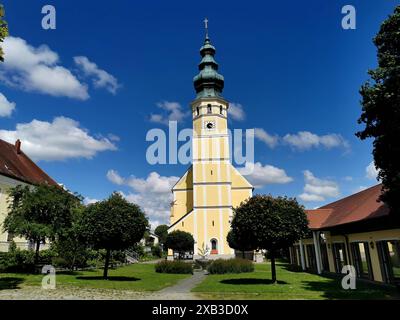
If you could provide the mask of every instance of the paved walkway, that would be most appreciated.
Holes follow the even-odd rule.
[[[202,272],[194,272],[193,276],[189,278],[181,280],[175,285],[156,292],[137,292],[126,290],[97,289],[70,287],[59,287],[53,290],[46,290],[32,286],[26,286],[19,289],[0,290],[0,300],[189,300],[200,299],[195,294],[190,292],[190,290],[203,280],[206,275]]]

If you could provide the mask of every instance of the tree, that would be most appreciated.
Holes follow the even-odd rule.
[[[230,230],[227,235],[227,241],[229,245],[231,248],[242,252],[242,257],[244,260],[245,256],[245,251],[251,251],[253,247],[250,241],[247,237],[242,237],[247,235],[241,235],[235,230]]]
[[[395,8],[394,14],[382,23],[380,30],[373,41],[377,48],[378,67],[368,72],[371,78],[361,87],[360,92],[362,99],[362,114],[358,121],[359,124],[365,124],[365,128],[361,131],[357,132],[356,136],[363,140],[367,138],[373,138],[373,153],[375,165],[379,172],[378,176],[382,181],[383,186],[381,200],[385,202],[393,212],[400,213],[400,100],[400,5]]]
[[[80,240],[81,218],[82,220],[84,212],[84,208],[85,207],[81,206],[72,211],[72,219],[70,227],[65,229],[62,233],[52,244],[52,246],[56,252],[59,258],[61,258],[66,267],[72,270],[78,265],[82,266],[85,265],[89,255],[89,250],[85,242]]]
[[[184,253],[189,251],[193,251],[194,245],[194,239],[192,235],[190,233],[179,230],[174,230],[176,231],[173,231],[167,235],[165,244],[169,250],[170,249],[179,253],[179,258],[181,259],[183,257]]]
[[[157,235],[160,245],[161,243],[165,251],[165,244],[166,238],[168,234],[168,226],[166,225],[160,225],[156,227],[154,233]]]
[[[141,209],[135,204],[130,203],[118,193],[114,192],[108,199],[87,206],[81,221],[81,239],[85,241],[95,249],[105,249],[106,253],[103,276],[104,280],[108,278],[108,271],[111,253],[114,250],[124,250],[133,246],[142,239],[148,227],[148,221]]]
[[[52,240],[62,235],[64,231],[71,226],[72,216],[72,211],[80,205],[80,198],[68,192],[57,186],[52,186],[44,184],[32,187],[19,185],[9,190],[9,209],[8,214],[4,221],[4,231],[14,235],[24,237],[33,242],[36,246],[34,264],[38,263],[40,244],[48,238]]]
[[[3,18],[5,14],[4,8],[2,4],[0,4],[0,43],[4,41],[4,37],[5,39],[8,35],[8,28],[7,23]],[[0,46],[0,61],[4,61],[4,54],[2,49]]]
[[[260,249],[267,249],[271,260],[272,283],[276,283],[276,276],[275,257],[276,253],[279,249],[286,248],[293,245],[297,241],[307,235],[309,231],[307,218],[303,207],[299,205],[295,198],[279,197],[275,198],[269,195],[256,195],[244,202],[235,210],[235,214],[232,221],[232,230],[228,240],[232,244],[241,249],[249,249],[253,250]]]

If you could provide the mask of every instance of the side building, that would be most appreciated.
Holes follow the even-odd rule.
[[[18,185],[28,185],[32,186],[45,183],[52,185],[58,185],[55,181],[41,169],[22,151],[20,140],[16,140],[15,145],[6,142],[0,139],[0,251],[8,251],[9,244],[13,240],[15,241],[18,247],[26,249],[30,247],[31,244],[25,239],[21,238],[15,238],[14,235],[3,232],[3,223],[8,211],[8,198],[7,194],[9,189]]]
[[[378,201],[383,186],[380,184],[314,210],[306,210],[309,222],[309,226],[312,232],[312,238],[303,239],[290,249],[290,257],[291,263],[299,266],[304,270],[319,273],[328,272],[341,274],[344,265],[350,265],[354,267],[358,278],[389,284],[398,284],[400,280],[400,217],[390,213],[389,208],[382,202]]]

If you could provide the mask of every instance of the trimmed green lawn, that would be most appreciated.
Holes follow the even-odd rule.
[[[255,271],[250,273],[215,275],[208,275],[206,279],[191,291],[200,294],[200,297],[208,299],[271,299],[275,300],[280,299],[376,299],[399,298],[398,292],[394,289],[374,284],[368,284],[357,282],[356,290],[344,290],[341,286],[341,278],[331,278],[303,272],[290,271],[288,265],[283,263],[277,263],[277,274],[278,284],[272,284],[270,280],[271,276],[269,263],[255,264]]]
[[[69,286],[104,289],[117,289],[137,291],[156,291],[175,284],[180,280],[188,277],[192,275],[170,274],[166,274],[156,273],[154,269],[154,264],[134,264],[109,270],[109,280],[102,280],[102,270],[70,272],[57,273],[56,278],[57,287]],[[10,273],[0,273],[0,290],[19,288],[23,286],[41,286],[43,275],[22,274]]]

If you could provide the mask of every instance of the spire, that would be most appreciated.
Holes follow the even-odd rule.
[[[218,63],[214,60],[214,56],[216,51],[209,38],[208,29],[208,20],[206,17],[204,21],[205,25],[205,38],[204,45],[200,48],[200,52],[202,59],[199,65],[199,74],[195,76],[193,80],[195,89],[197,94],[197,98],[210,97],[222,97],[222,92],[224,85],[224,77],[218,73]]]

